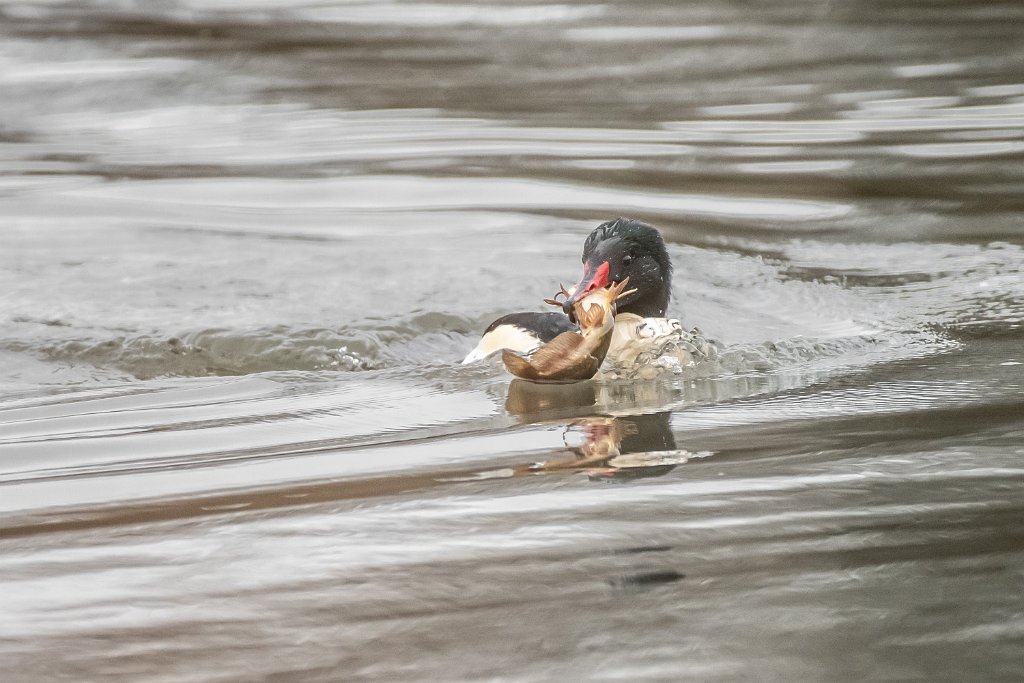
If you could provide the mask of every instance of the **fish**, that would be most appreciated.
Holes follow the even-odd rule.
[[[616,301],[634,292],[625,289],[629,281],[628,276],[620,282],[594,290],[573,303],[574,316],[579,325],[579,331],[566,331],[540,347],[528,357],[506,349],[502,353],[502,359],[509,372],[518,377],[534,381],[565,382],[586,380],[592,378],[598,371],[608,351],[615,326]],[[557,299],[544,300],[549,304],[563,306]],[[568,295],[563,286],[560,293]]]

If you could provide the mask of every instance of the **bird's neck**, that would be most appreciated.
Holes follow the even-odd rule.
[[[669,298],[667,293],[659,292],[632,302],[628,305],[620,308],[620,313],[631,313],[644,318],[652,317],[657,318],[664,317],[667,307]]]

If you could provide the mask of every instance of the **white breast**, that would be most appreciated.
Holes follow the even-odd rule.
[[[643,318],[634,314],[624,313],[616,316],[610,349],[601,369],[601,374],[608,379],[649,379],[664,373],[677,373],[704,360],[717,356],[715,346],[701,335],[698,330],[686,331],[678,320],[662,318]]]

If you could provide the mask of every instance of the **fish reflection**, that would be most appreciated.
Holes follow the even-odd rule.
[[[592,415],[597,397],[593,381],[561,385],[544,384],[515,380],[510,384],[506,407],[509,412],[528,419],[562,419],[573,417],[565,426],[563,433],[564,450],[545,461],[514,468],[515,475],[551,471],[587,472],[594,479],[618,479],[660,476],[693,458],[708,456],[707,452],[695,453],[678,448],[670,427],[671,411],[620,416]]]
[[[587,472],[594,479],[609,478],[622,479],[661,476],[698,454],[677,448],[670,427],[671,412],[623,416],[596,416],[580,418],[569,423],[563,432],[566,454],[532,466],[533,471],[567,470]]]

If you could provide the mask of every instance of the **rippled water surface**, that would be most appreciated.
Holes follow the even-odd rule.
[[[0,2],[0,655],[6,680],[1022,680],[1024,672],[1024,7],[1012,2],[672,3],[321,2],[241,0]],[[459,365],[489,321],[511,310],[540,310],[559,283],[578,279],[583,238],[597,223],[624,214],[660,227],[675,265],[671,314],[717,340],[721,358],[660,380],[543,387],[510,380],[499,363]]]

